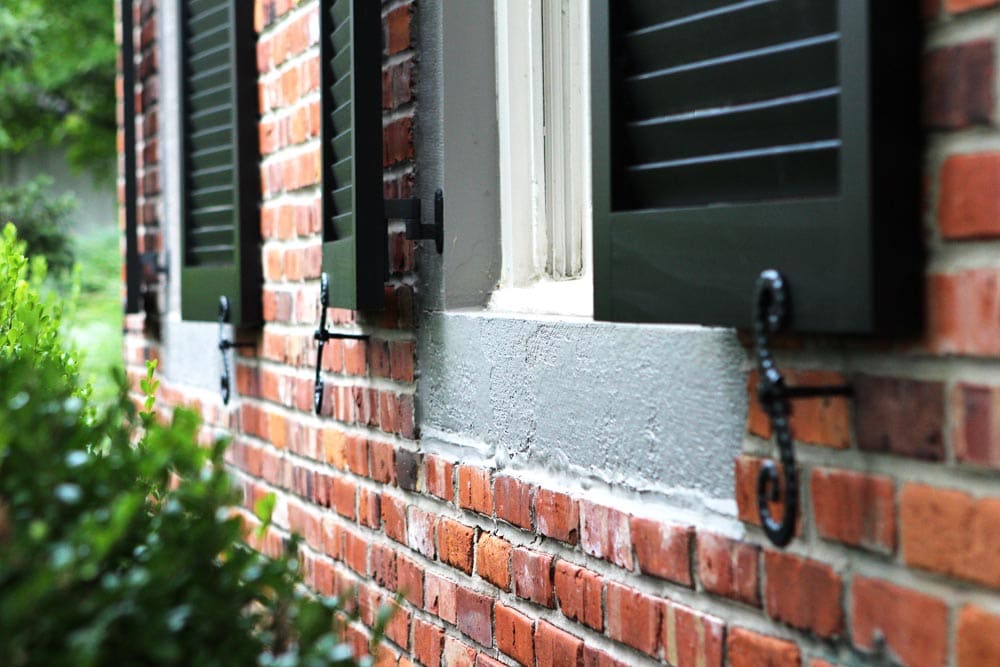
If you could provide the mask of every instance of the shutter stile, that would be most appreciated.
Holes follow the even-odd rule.
[[[354,310],[375,309],[382,307],[383,287],[387,269],[387,240],[382,193],[381,60],[381,17],[379,3],[362,0],[321,0],[321,59],[323,131],[323,269],[329,276],[330,305]]]
[[[257,210],[259,197],[258,154],[256,130],[256,70],[254,60],[252,16],[245,3],[234,0],[187,0],[183,5],[182,45],[183,135],[183,239],[182,312],[185,319],[215,321],[219,296],[229,297],[232,321],[239,325],[257,324],[260,319],[259,291],[261,278]]]

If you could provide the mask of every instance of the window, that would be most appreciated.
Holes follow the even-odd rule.
[[[591,314],[590,247],[590,182],[588,38],[586,3],[567,0],[496,2],[498,115],[500,134],[500,165],[502,262],[500,288],[494,292],[490,306],[495,309],[582,315]]]
[[[609,9],[609,0],[592,0],[595,316],[607,320],[747,326],[751,318],[754,281],[764,268],[784,272],[791,289],[793,326],[800,331],[872,332],[912,326],[918,321],[920,297],[911,286],[920,283],[919,216],[918,20],[883,2],[847,0],[712,0],[696,3],[626,0]]]
[[[387,268],[387,228],[385,220],[382,184],[381,63],[381,24],[380,3],[369,0],[321,0],[321,62],[323,125],[322,137],[323,191],[323,270],[329,275],[330,305],[350,309],[379,309],[382,305]]]
[[[241,0],[185,0],[181,5],[181,46],[182,154],[180,176],[182,183],[182,243],[181,307],[183,320],[217,320],[220,295],[228,297],[232,324],[255,325],[261,321],[261,274],[258,212],[259,192],[256,67],[252,4]]]

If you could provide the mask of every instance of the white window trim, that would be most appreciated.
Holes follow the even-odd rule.
[[[593,312],[590,181],[591,173],[589,118],[589,27],[588,3],[575,0],[497,0],[495,4],[501,224],[501,278],[488,306],[492,310],[590,317]],[[570,278],[562,278],[566,264],[577,267]]]

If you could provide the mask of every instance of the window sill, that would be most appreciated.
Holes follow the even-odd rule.
[[[529,286],[521,287],[500,287],[494,291],[487,307],[487,311],[502,313],[518,313],[534,315],[550,315],[589,319],[593,319],[593,283],[589,276],[577,279],[569,280],[542,279]]]

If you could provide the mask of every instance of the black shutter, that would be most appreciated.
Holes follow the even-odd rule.
[[[183,228],[182,313],[183,319],[216,321],[220,296],[227,296],[231,305],[231,323],[249,326],[261,322],[261,254],[258,215],[259,193],[256,68],[252,4],[243,0],[185,0],[182,4],[182,44],[183,164],[181,174],[183,185]]]
[[[918,26],[915,10],[871,0],[705,0],[690,3],[640,0],[592,0],[595,281],[595,314],[599,319],[748,326],[755,278],[763,269],[777,269],[786,276],[792,295],[792,327],[801,331],[876,332],[915,325],[920,304]]]
[[[387,235],[384,211],[382,176],[381,59],[382,26],[379,3],[371,0],[321,0],[321,52],[323,133],[322,137],[323,191],[323,269],[330,277],[330,306],[352,309],[376,309],[382,306],[384,284],[387,271]]]
[[[122,206],[125,220],[125,280],[126,286],[125,313],[136,313],[140,311],[142,300],[141,269],[138,248],[138,241],[136,155],[135,81],[133,0],[122,0],[120,4],[120,13],[122,42],[121,48],[122,104],[123,147],[123,168],[124,189]]]

